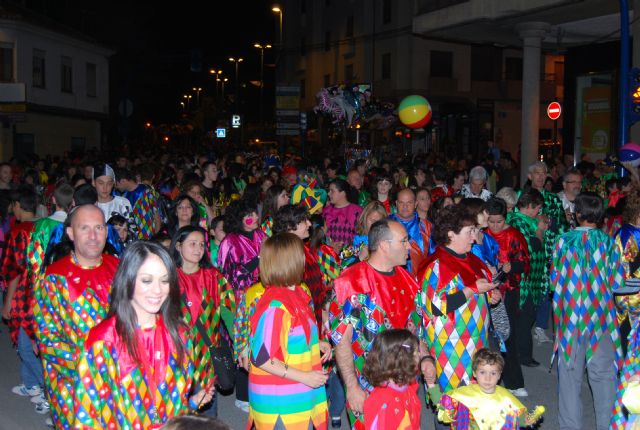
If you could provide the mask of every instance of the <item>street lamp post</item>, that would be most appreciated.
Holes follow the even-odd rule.
[[[255,43],[253,47],[260,49],[260,95],[259,124],[262,129],[263,123],[263,101],[264,79],[264,50],[272,48],[271,44],[263,44]]]
[[[198,107],[200,106],[199,97],[200,93],[202,90],[202,88],[200,87],[193,87],[192,90],[196,92],[196,102]]]
[[[219,79],[217,80],[221,82],[221,92],[222,98],[224,101],[224,95],[225,83],[228,82],[228,78],[222,78],[224,79]]]
[[[210,74],[215,75],[216,80],[215,87],[215,95],[217,100],[218,94],[218,86],[217,82],[221,79],[219,79],[219,75],[222,74],[222,70],[220,70],[210,69],[209,72]]]
[[[189,95],[186,94],[182,96],[184,97],[182,98],[186,99],[186,107],[187,111],[190,111],[190,101],[192,97],[193,96],[189,94]]]
[[[229,60],[230,62],[235,63],[235,106],[236,114],[239,114],[238,108],[239,98],[239,86],[238,71],[239,65],[243,60],[243,58],[236,58],[230,57]]]

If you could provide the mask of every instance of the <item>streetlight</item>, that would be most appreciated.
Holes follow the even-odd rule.
[[[239,65],[243,60],[243,58],[236,58],[230,57],[229,60],[230,62],[235,63],[235,106],[236,114],[238,114],[238,112],[239,87],[238,72]]]
[[[218,95],[218,88],[217,81],[219,81],[219,75],[222,74],[222,70],[220,70],[210,69],[209,72],[210,74],[215,75],[216,79],[215,90],[216,99]]]
[[[222,90],[221,94],[223,101],[224,99],[224,90],[225,84],[228,80],[228,78],[224,78],[222,79],[217,79],[217,81],[221,82],[221,90]]]
[[[202,88],[200,87],[193,87],[192,90],[196,92],[197,107],[198,106],[200,105],[199,100],[199,95],[202,90]]]
[[[255,43],[253,47],[260,49],[260,106],[259,123],[261,128],[263,125],[263,100],[264,78],[264,50],[273,48],[270,44],[263,44]]]
[[[283,13],[282,9],[279,5],[275,5],[272,7],[272,11],[278,14],[279,14],[279,50],[283,49],[282,48],[283,40],[282,27],[283,17]]]
[[[190,101],[192,97],[192,95],[186,95],[186,94],[182,96],[186,99],[186,107],[187,111],[190,111]]]

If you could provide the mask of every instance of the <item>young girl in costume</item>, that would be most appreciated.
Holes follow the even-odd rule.
[[[445,423],[451,423],[451,428],[458,430],[462,428],[484,430],[495,429],[508,430],[531,426],[537,422],[545,411],[544,406],[538,406],[530,414],[524,405],[504,387],[498,385],[504,366],[504,360],[500,353],[486,348],[480,348],[474,356],[472,366],[474,379],[478,383],[456,388],[443,395],[438,404],[438,419]],[[432,401],[436,401],[433,389],[430,384],[429,394]],[[467,427],[460,427],[463,422],[469,423]]]
[[[417,379],[419,364],[419,348],[417,338],[406,329],[393,329],[381,332],[375,339],[371,350],[368,354],[363,369],[365,377],[375,388],[364,403],[364,413],[365,429],[370,430],[396,429],[401,430],[420,429],[421,406],[417,393]]]

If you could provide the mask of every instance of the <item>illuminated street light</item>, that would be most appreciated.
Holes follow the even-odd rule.
[[[200,105],[199,100],[199,96],[202,89],[201,87],[193,87],[192,90],[196,92],[196,101],[198,107]]]
[[[255,43],[254,47],[260,49],[260,106],[259,123],[261,128],[263,125],[263,101],[264,79],[264,50],[273,48],[270,44],[263,44]]]
[[[239,90],[239,84],[238,73],[239,63],[244,62],[243,58],[236,58],[230,57],[229,60],[230,62],[235,63],[235,106],[236,114],[238,114]]]

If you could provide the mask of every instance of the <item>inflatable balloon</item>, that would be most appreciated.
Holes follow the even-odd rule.
[[[398,110],[399,120],[407,127],[413,129],[422,128],[430,121],[432,114],[431,106],[425,98],[419,95],[411,95],[404,98],[400,103]]]
[[[631,163],[632,166],[637,167],[640,165],[640,145],[633,143],[627,143],[620,148],[619,153],[619,158],[620,162],[626,162]]]

